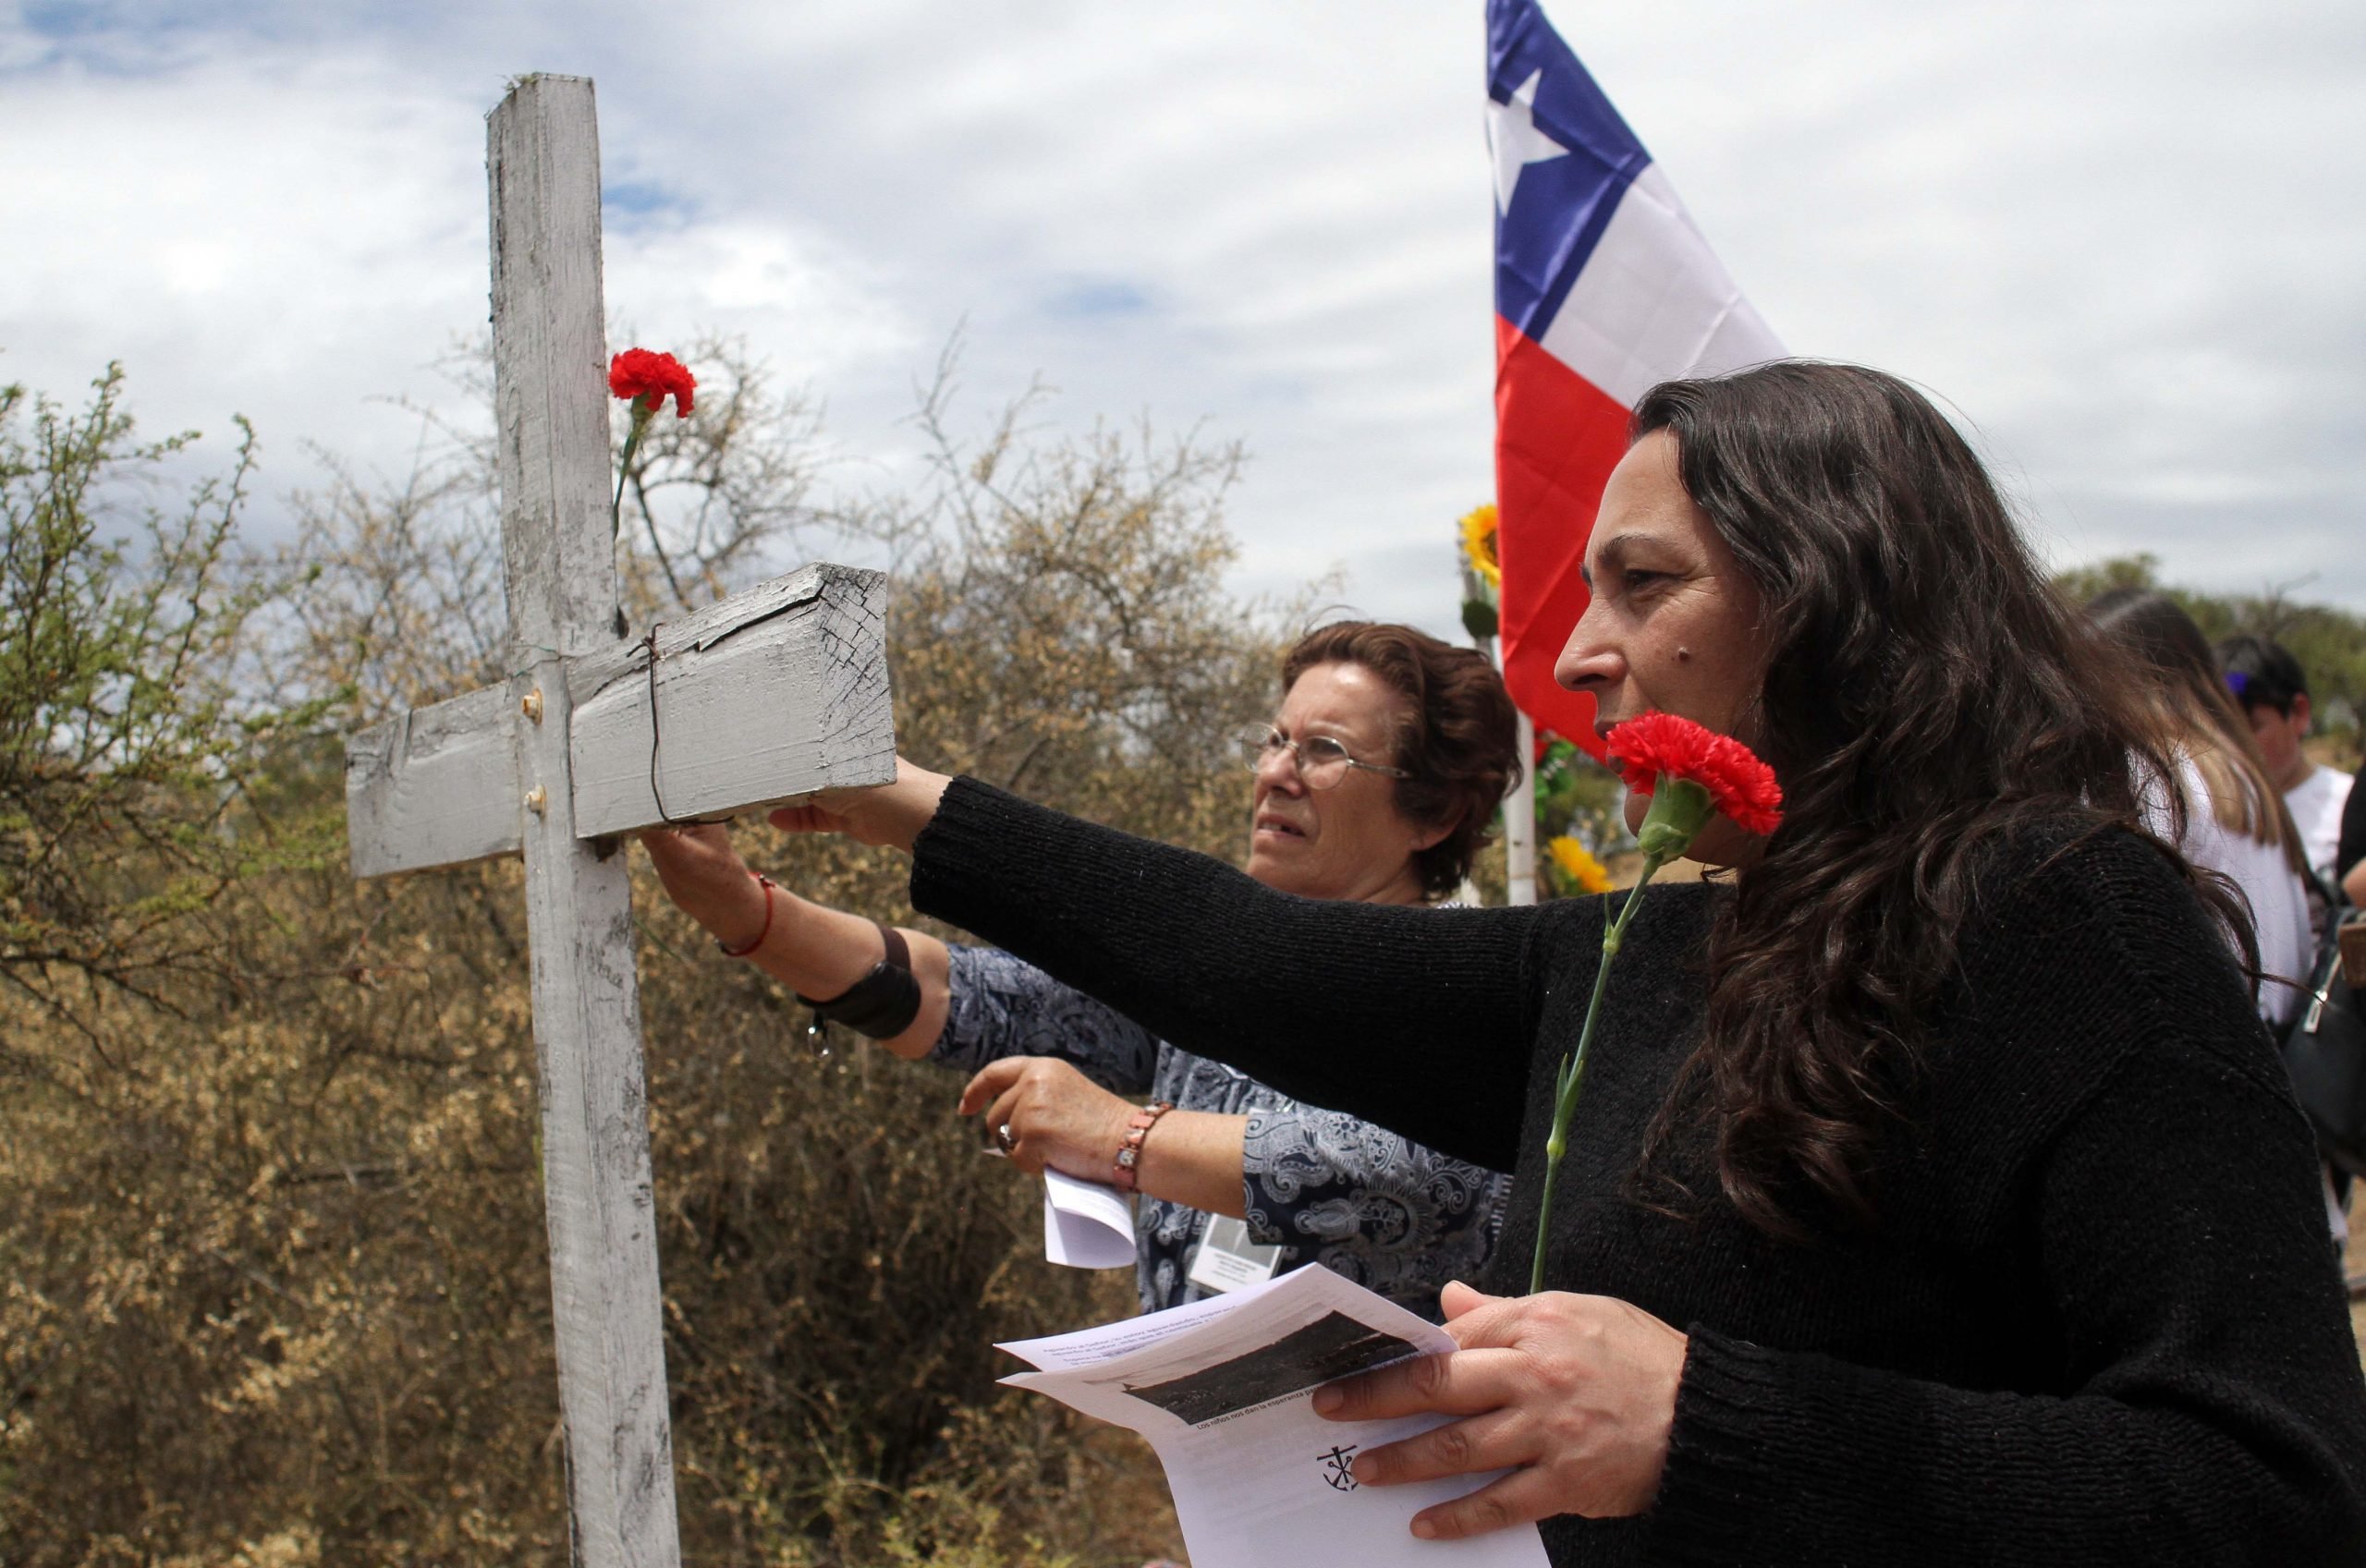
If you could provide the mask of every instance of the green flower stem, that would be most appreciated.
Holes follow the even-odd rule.
[[[1589,1048],[1594,1034],[1611,966],[1647,886],[1669,856],[1646,855],[1640,878],[1618,914],[1605,930],[1594,984],[1577,1049],[1565,1057],[1558,1075],[1555,1114],[1546,1146],[1546,1172],[1538,1217],[1530,1289],[1531,1295],[1542,1292],[1551,1208],[1559,1168],[1566,1151],[1567,1129],[1577,1103]]]
[[[1530,1294],[1542,1291],[1551,1204],[1589,1050],[1594,1032],[1612,960],[1653,877],[1666,862],[1682,857],[1716,813],[1709,790],[1697,782],[1663,772],[1657,776],[1648,809],[1636,835],[1644,857],[1640,876],[1616,918],[1607,926],[1592,993],[1576,1051],[1564,1059],[1558,1076],[1555,1114],[1546,1148],[1547,1164],[1538,1219]]]
[[[631,423],[620,456],[618,481],[612,505],[612,541],[620,533],[621,503],[631,469],[632,461],[644,432],[654,412],[654,407],[647,394],[635,396],[631,408]]]

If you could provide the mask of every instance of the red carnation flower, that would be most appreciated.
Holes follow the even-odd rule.
[[[613,357],[609,375],[610,392],[619,399],[647,399],[647,412],[654,413],[670,395],[675,400],[677,417],[687,418],[692,410],[695,379],[691,372],[670,355],[634,346]]]
[[[1739,741],[1713,732],[1692,721],[1664,712],[1648,712],[1613,727],[1607,737],[1607,748],[1617,761],[1628,787],[1640,794],[1653,794],[1661,776],[1671,776],[1694,782],[1706,790],[1715,809],[1750,833],[1765,836],[1775,831],[1780,821],[1781,791],[1773,770]]]

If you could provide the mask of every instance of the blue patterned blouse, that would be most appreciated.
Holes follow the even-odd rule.
[[[1167,1100],[1187,1110],[1246,1116],[1245,1217],[1254,1243],[1281,1246],[1280,1272],[1315,1260],[1436,1321],[1440,1288],[1451,1278],[1473,1279],[1496,1238],[1508,1177],[1432,1151],[1355,1117],[1302,1105],[1227,1066],[1176,1049],[1119,1014],[1006,952],[953,945],[949,1018],[931,1059],[969,1073],[1006,1055],[1063,1059],[1114,1093]],[[1137,1204],[1138,1285],[1144,1311],[1193,1302],[1212,1294],[1185,1277],[1212,1215],[1144,1195]]]

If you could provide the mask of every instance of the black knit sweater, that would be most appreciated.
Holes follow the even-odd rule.
[[[1880,1225],[1786,1245],[1748,1225],[1720,1197],[1705,1136],[1678,1140],[1666,1166],[1696,1197],[1681,1219],[1633,1201],[1630,1181],[1647,1128],[1701,1030],[1711,885],[1650,889],[1614,970],[1554,1209],[1547,1282],[1628,1300],[1690,1335],[1665,1471],[1652,1508],[1636,1520],[1548,1519],[1542,1527],[1555,1563],[1976,1564],[2366,1563],[2366,1389],[2324,1224],[2311,1137],[2218,934],[2159,853],[2130,834],[2000,851],[1982,879],[1982,911],[1960,942],[1960,973],[1873,1161]],[[1009,948],[1187,1049],[1226,1061],[1298,1098],[1346,1110],[1516,1179],[1488,1289],[1524,1292],[1555,1065],[1576,1040],[1600,948],[1603,900],[1502,910],[1417,911],[1276,894],[1216,861],[1080,823],[961,779],[915,847],[914,905]]]

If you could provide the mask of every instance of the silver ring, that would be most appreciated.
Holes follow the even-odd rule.
[[[994,1137],[1004,1152],[1008,1153],[1015,1150],[1016,1141],[1010,1124],[1005,1123],[994,1129]]]

